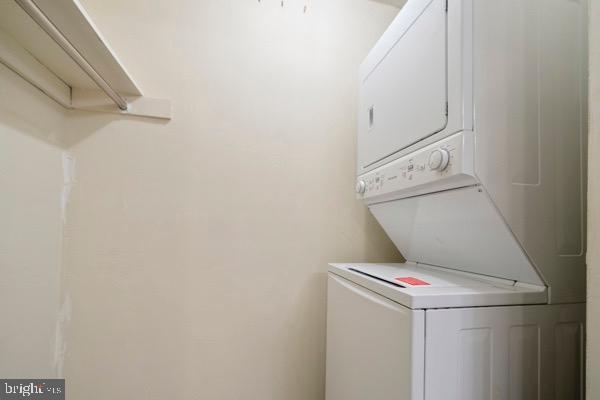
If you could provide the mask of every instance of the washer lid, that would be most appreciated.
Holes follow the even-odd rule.
[[[547,287],[524,284],[502,279],[480,277],[474,277],[469,274],[416,263],[407,262],[403,264],[330,264],[329,272],[345,278],[407,307],[415,309],[487,306],[531,304],[547,304]]]
[[[536,285],[544,285],[544,281],[499,212],[495,205],[484,190],[479,185],[465,188],[449,190],[397,200],[383,202],[369,205],[370,210],[393,242],[406,259],[421,264],[433,265],[466,272]]]

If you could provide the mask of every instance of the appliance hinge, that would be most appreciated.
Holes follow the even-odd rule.
[[[445,114],[447,118],[448,117],[449,107],[448,102],[446,102],[445,110]]]
[[[448,0],[446,0],[445,8],[446,14],[448,11]]]

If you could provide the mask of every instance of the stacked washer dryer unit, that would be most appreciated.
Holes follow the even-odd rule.
[[[409,0],[361,66],[357,186],[358,195],[408,261],[404,264],[331,264],[328,281],[327,400],[486,400],[583,399],[585,291],[586,92],[587,6],[585,0]]]

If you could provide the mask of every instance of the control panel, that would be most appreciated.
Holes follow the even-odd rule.
[[[435,183],[444,183],[448,181],[457,181],[466,176],[463,166],[463,133],[460,132],[386,164],[357,178],[356,191],[359,198],[367,199],[403,191],[410,192],[418,187]],[[469,176],[468,181],[475,179]]]

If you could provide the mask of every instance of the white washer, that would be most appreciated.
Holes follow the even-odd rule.
[[[581,304],[546,305],[546,288],[495,279],[488,280],[434,267],[408,263],[404,264],[330,264],[328,281],[327,400],[466,400],[503,399],[509,400],[560,399],[582,399],[583,341],[585,306]]]

